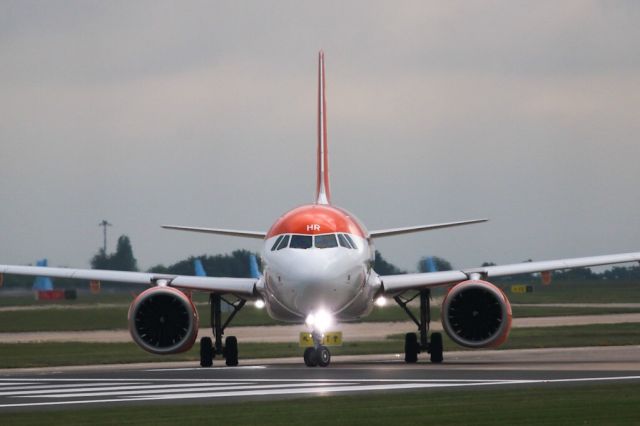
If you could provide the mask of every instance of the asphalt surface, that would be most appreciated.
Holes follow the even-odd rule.
[[[240,367],[223,367],[218,359],[213,368],[203,369],[189,363],[120,365],[11,370],[0,370],[0,412],[58,409],[75,409],[82,407],[195,403],[221,403],[303,397],[314,395],[337,395],[405,391],[436,391],[440,389],[474,389],[478,391],[500,387],[555,386],[623,382],[636,383],[640,391],[640,346],[617,347],[447,352],[444,364],[434,365],[422,360],[417,364],[404,364],[401,354],[335,357],[328,368],[306,368],[300,359],[242,360]]]

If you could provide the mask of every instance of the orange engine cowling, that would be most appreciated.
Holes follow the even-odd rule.
[[[197,311],[190,298],[181,291],[170,287],[153,287],[146,290],[135,299],[130,306],[128,315],[129,329],[133,339],[142,349],[155,354],[169,354],[183,352],[190,349],[196,340],[199,322]]]
[[[480,280],[469,280],[460,283],[451,288],[444,300],[442,307],[442,326],[451,339],[462,346],[473,348],[494,347],[506,342],[511,326],[512,313],[510,304],[506,296],[501,289],[488,282]]]

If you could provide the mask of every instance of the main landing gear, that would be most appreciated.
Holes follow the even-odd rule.
[[[405,363],[416,363],[418,359],[418,355],[421,351],[425,351],[430,354],[430,359],[432,363],[441,363],[443,360],[443,346],[441,333],[432,333],[430,341],[428,340],[428,336],[430,321],[430,289],[424,289],[410,298],[404,298],[400,296],[395,296],[394,299],[399,306],[403,309],[414,322],[418,326],[419,336],[415,333],[407,333],[405,336]],[[407,305],[417,298],[419,296],[420,308],[420,320],[408,309]]]
[[[313,330],[312,337],[314,342],[314,346],[306,348],[303,355],[304,360],[306,367],[314,367],[318,366],[322,367],[326,367],[330,364],[331,356],[329,349],[325,346],[321,345],[323,335]]]
[[[214,341],[209,337],[202,337],[200,341],[200,365],[203,367],[211,367],[214,359],[216,355],[220,355],[225,358],[225,362],[227,366],[238,366],[238,344],[235,336],[229,336],[225,338],[224,346],[222,341],[225,329],[230,323],[237,313],[242,309],[246,302],[243,298],[231,303],[218,294],[210,294],[211,325],[214,337]],[[224,323],[222,323],[222,301],[234,309]]]

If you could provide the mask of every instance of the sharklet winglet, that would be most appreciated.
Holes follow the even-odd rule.
[[[324,60],[324,53],[321,49],[319,53],[318,86],[318,129],[317,170],[316,204],[330,204],[331,202],[329,179],[328,156],[327,139],[326,112],[325,81]]]

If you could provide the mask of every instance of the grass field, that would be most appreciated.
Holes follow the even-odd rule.
[[[487,390],[436,390],[341,396],[317,396],[292,400],[256,401],[241,403],[128,407],[86,408],[74,410],[20,413],[2,413],[2,425],[41,425],[46,412],[46,423],[56,425],[90,424],[95,425],[129,424],[142,425],[206,424],[237,425],[259,424],[264,426],[273,425],[386,425],[422,424],[447,425],[530,425],[585,424],[628,425],[640,423],[640,383],[560,386],[538,385],[522,388],[506,388]]]
[[[185,353],[167,356],[159,356],[146,353],[132,342],[126,343],[46,343],[0,344],[0,368],[44,367],[50,366],[173,361],[192,361],[197,364],[199,358],[198,344]],[[587,346],[634,345],[640,344],[640,323],[621,324],[519,329],[512,330],[508,341],[499,349],[566,347]],[[403,353],[403,335],[397,335],[385,340],[370,342],[345,342],[343,347],[332,348],[332,355],[380,354]],[[302,351],[295,342],[289,343],[247,343],[239,342],[240,359],[260,358],[291,357],[301,356]],[[444,334],[445,351],[458,350],[463,349],[450,341]]]
[[[5,311],[0,311],[0,332],[58,331],[104,330],[126,329],[128,325],[127,320],[128,305],[120,306],[98,306],[88,305],[81,309],[64,309],[59,306],[35,310]],[[515,307],[513,309],[514,318],[526,317],[561,316],[603,314],[640,312],[640,308],[551,307]],[[247,306],[234,319],[232,325],[239,326],[274,325],[283,323],[272,320],[265,311],[257,309],[252,306]],[[388,306],[383,308],[375,308],[371,315],[363,319],[364,322],[400,321],[408,321],[409,317],[397,306]],[[208,322],[209,315],[208,306],[204,304],[198,304],[202,324]],[[432,318],[440,320],[440,308],[435,306],[432,310]]]

